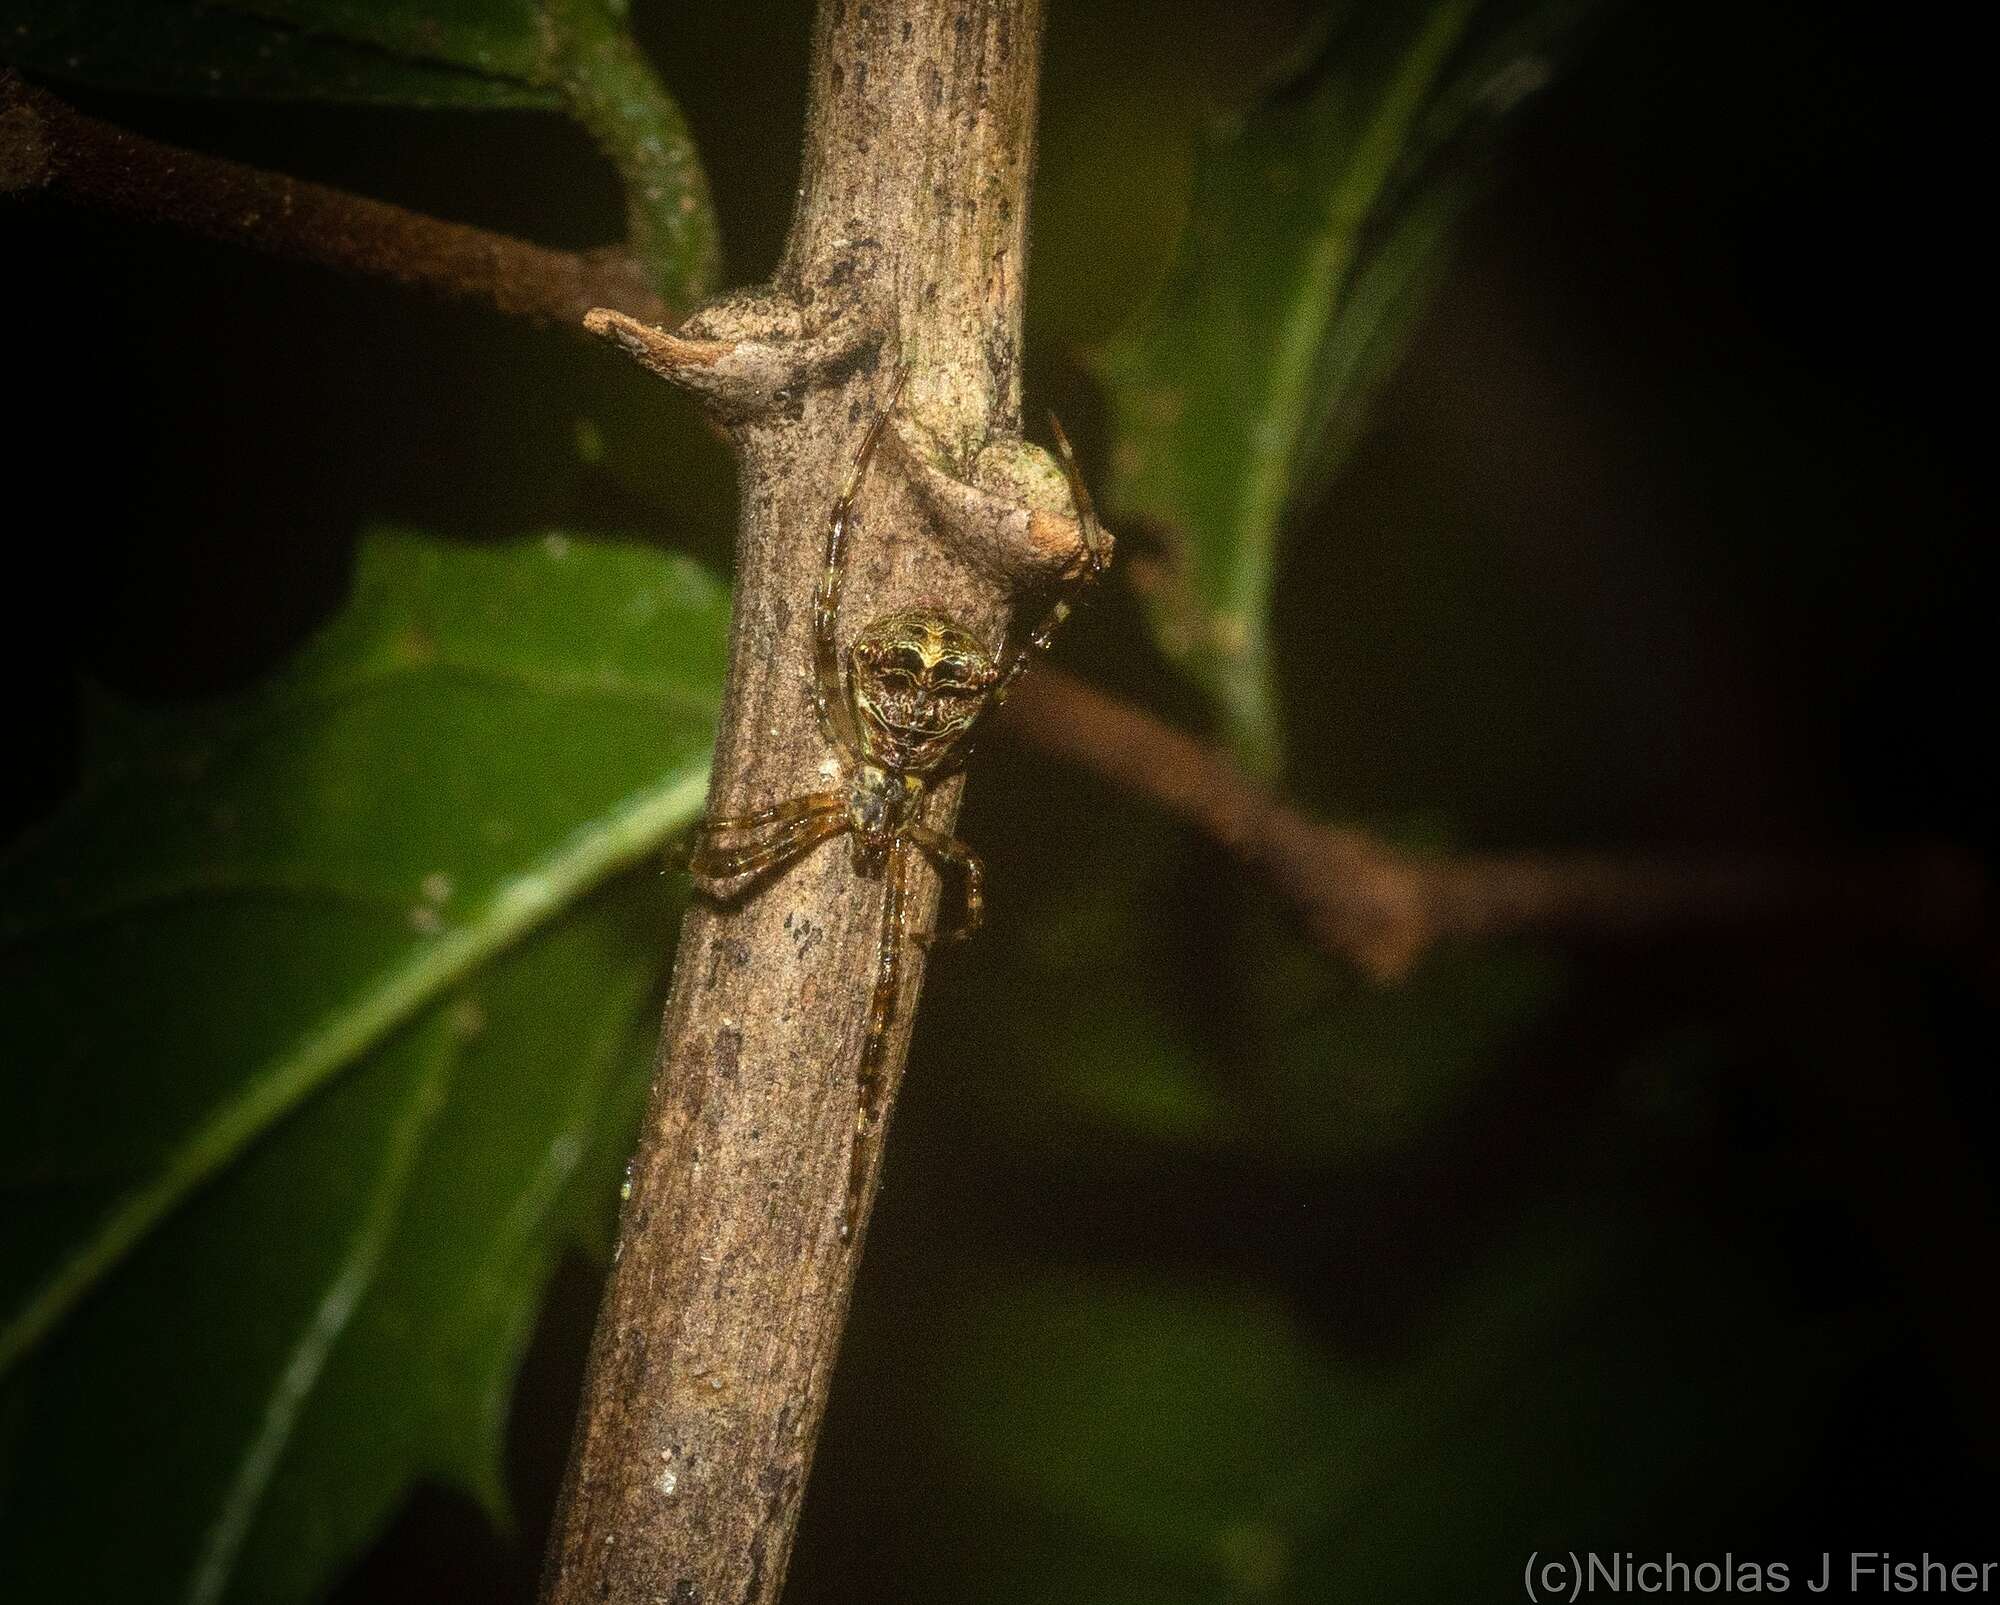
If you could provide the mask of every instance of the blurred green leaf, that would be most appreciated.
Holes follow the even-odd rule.
[[[1263,774],[1278,768],[1283,740],[1270,670],[1269,617],[1280,530],[1287,510],[1336,471],[1435,282],[1472,189],[1463,147],[1549,76],[1548,49],[1583,10],[1583,0],[1520,7],[1503,0],[1431,0],[1422,6],[1351,8],[1304,75],[1248,114],[1217,122],[1198,160],[1189,226],[1178,261],[1158,302],[1110,343],[1095,363],[1111,397],[1115,435],[1107,500],[1117,516],[1148,522],[1169,543],[1166,570],[1149,589],[1159,644],[1211,695],[1238,756]]]
[[[198,1186],[234,1162],[289,1109],[615,871],[642,858],[699,813],[724,660],[725,593],[694,563],[637,548],[588,546],[557,535],[496,550],[461,550],[385,535],[364,546],[352,603],[289,668],[242,701],[193,713],[105,720],[78,798],[0,867],[0,969],[12,997],[7,1061],[28,1068],[0,1084],[0,1177],[13,1193],[0,1239],[1,1355],[10,1364],[46,1334]]]
[[[1062,347],[1096,343],[1125,323],[1134,304],[1147,304],[1160,292],[1186,224],[1199,113],[1190,107],[1190,86],[1166,77],[1167,61],[1136,61],[1128,44],[1113,59],[1131,81],[1109,85],[1098,79],[1060,99],[1051,89],[1038,149],[1033,218],[1034,291],[1026,308],[1034,344],[1046,339]],[[1181,74],[1192,70],[1181,58],[1173,59]]]
[[[507,954],[425,1012],[280,1125],[151,1238],[28,1369],[30,1407],[17,1443],[17,1488],[0,1517],[0,1596],[47,1597],[51,1578],[73,1599],[307,1602],[380,1531],[415,1480],[437,1479],[471,1490],[503,1527],[510,1519],[500,1475],[511,1387],[551,1267],[573,1232],[582,1195],[616,1185],[602,1158],[630,1140],[634,1110],[627,1088],[657,1029],[651,986],[672,924],[660,877],[640,872]],[[92,1541],[105,1507],[121,1511],[119,1543]]]
[[[325,35],[369,46],[401,59],[438,63],[497,78],[533,83],[547,78],[539,0],[221,0],[229,10],[264,17],[311,35]]]
[[[471,30],[437,30],[432,47],[393,54],[379,46],[384,28],[400,19],[404,33],[415,35],[419,21],[417,8],[354,6],[356,30],[327,26],[307,5],[239,8],[188,0],[11,0],[0,17],[0,60],[65,81],[109,89],[213,97],[249,97],[443,108],[558,108],[559,93],[531,72],[512,69],[520,51],[477,44]]]
[[[1264,956],[1250,960],[1252,974],[1272,974],[1288,953],[1301,962],[1298,986],[1286,1005],[1269,998],[1260,1049],[1240,1066],[1239,1115],[1257,1151],[1290,1163],[1339,1166],[1375,1164],[1413,1147],[1465,1108],[1475,1095],[1505,1071],[1529,1028],[1563,1001],[1567,971],[1558,955],[1524,942],[1446,949],[1428,957],[1409,978],[1390,988],[1331,965],[1293,934],[1272,932]],[[1307,979],[1302,964],[1317,964],[1317,973]]]
[[[1310,1167],[1369,1165],[1412,1148],[1454,1115],[1507,1064],[1508,1047],[1562,998],[1563,969],[1552,956],[1522,945],[1439,955],[1394,989],[1333,970],[1314,952],[1321,972],[1291,1009],[1267,1017],[1237,1015],[1233,1030],[1203,1029],[1204,1022],[1177,1017],[1171,977],[1147,976],[1128,944],[1114,941],[1099,949],[1101,995],[1053,976],[1010,970],[1011,983],[1041,1000],[1036,1011],[1007,1010],[1000,995],[989,998],[1001,1062],[1038,1068],[981,1091],[1012,1108],[1028,1125],[1043,1125],[1051,1108],[1094,1127],[1184,1150],[1244,1154],[1269,1165]]]
[[[981,1115],[1062,1146],[1081,1128],[1185,1153],[1232,1154],[1284,1169],[1371,1166],[1411,1149],[1456,1115],[1509,1064],[1518,1043],[1563,1000],[1569,971],[1555,953],[1525,942],[1443,947],[1395,987],[1384,987],[1328,960],[1259,889],[1217,896],[1217,864],[1166,822],[1121,798],[1075,792],[1067,779],[1060,813],[1034,767],[995,765],[981,776],[972,834],[994,857],[993,938],[984,963],[940,968],[927,993],[927,1018],[953,1045],[953,1057],[1007,1067],[1005,1074],[953,1080],[981,1104]],[[1204,941],[1191,951],[1172,910],[1197,905]],[[1034,863],[1039,873],[1005,885],[1007,863]],[[1406,847],[1427,839],[1407,825],[1391,834]]]
[[[563,92],[566,107],[616,168],[625,192],[629,247],[669,304],[688,310],[713,289],[720,267],[721,241],[706,172],[684,114],[630,34],[626,0],[536,0],[541,34],[546,40],[547,73]],[[288,4],[321,0],[283,0]]]
[[[699,813],[723,667],[726,594],[694,563],[642,549],[546,539],[485,550],[380,534],[364,544],[352,602],[282,673],[235,703],[168,715],[104,708],[78,798],[0,868],[0,974],[11,999],[0,1127],[6,1358],[27,1365],[0,1534],[0,1596],[31,1597],[54,1576],[92,1599],[306,1600],[378,1530],[413,1479],[434,1476],[468,1487],[504,1520],[498,1457],[511,1383],[549,1267],[566,1243],[601,1232],[656,1026],[649,1000],[670,945],[672,913],[658,872],[628,870]],[[109,1504],[126,1512],[115,1546],[76,1528]]]

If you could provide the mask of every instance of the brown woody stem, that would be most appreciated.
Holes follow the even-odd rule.
[[[663,1600],[738,1605],[777,1598],[846,1315],[858,1250],[840,1232],[883,890],[834,842],[731,905],[697,904],[684,921],[655,1088],[642,1132],[544,1585],[547,1605]],[[600,313],[591,327],[703,401],[736,441],[743,473],[732,647],[711,790],[711,812],[739,814],[827,787],[830,753],[811,704],[812,606],[831,507],[898,363],[909,365],[902,406],[967,457],[1020,433],[1021,276],[1042,26],[1040,0],[876,0],[867,6],[828,0],[818,13],[801,199],[776,283],[713,302],[671,333]],[[895,606],[926,604],[999,642],[1014,587],[936,538],[906,479],[883,464],[857,501],[842,633]],[[923,961],[913,953],[880,1075],[885,1125],[901,1077]],[[930,928],[937,889],[928,871],[911,887],[915,929]],[[954,781],[934,795],[927,822],[948,829],[961,787]]]
[[[1012,436],[988,442],[962,474],[943,464],[939,444],[913,419],[900,414],[891,421],[889,437],[927,519],[967,562],[1013,586],[1044,584],[1080,575],[1090,562],[1085,533],[1076,518],[1060,467],[1049,453]],[[1099,559],[1108,566],[1115,548],[1115,538],[1101,530],[1097,537]]]

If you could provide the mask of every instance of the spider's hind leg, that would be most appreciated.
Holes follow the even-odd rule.
[[[841,1238],[851,1241],[856,1229],[877,1135],[888,1037],[896,1014],[908,946],[908,872],[910,849],[900,836],[889,847],[884,868],[884,906],[874,987],[870,999],[864,1041],[857,1073],[857,1106],[847,1191],[841,1225]]]

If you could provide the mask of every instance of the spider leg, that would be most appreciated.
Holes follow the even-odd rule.
[[[721,848],[705,839],[697,848],[690,866],[695,875],[710,882],[754,879],[790,863],[814,848],[851,827],[844,811],[809,815],[783,825],[769,840]]]
[[[857,1073],[857,1107],[847,1192],[840,1231],[844,1241],[853,1239],[866,1184],[880,1110],[882,1068],[899,997],[909,936],[907,928],[907,887],[910,849],[900,835],[890,845],[884,871],[884,904],[875,982],[871,995],[864,1041]]]
[[[698,823],[691,844],[688,867],[698,874],[712,874],[712,866],[725,859],[742,858],[760,845],[774,845],[779,835],[798,820],[832,814],[846,807],[844,799],[835,792],[805,794],[759,811],[733,816],[715,816]],[[762,843],[749,840],[727,840],[774,827],[780,827]]]
[[[1088,560],[1091,580],[1101,579],[1110,565],[1096,536],[1101,532],[1093,500],[1076,461],[1071,443],[1057,416],[1052,411],[1048,416],[1072,499]]]
[[[894,412],[908,369],[899,364],[886,403],[869,426],[856,453],[846,485],[836,501],[829,520],[824,565],[816,597],[814,619],[814,703],[824,735],[849,758],[857,757],[859,748],[836,640],[836,622],[846,574],[847,540],[852,509],[889,416]]]
[[[1109,567],[1097,535],[1099,529],[1094,506],[1075,459],[1071,445],[1057,418],[1051,412],[1050,419],[1089,565],[1083,574],[1067,582],[1041,623],[1022,641],[1005,664],[992,696],[991,706],[999,706],[1037,652],[1047,649],[1055,633],[1071,614],[1076,595],[1084,585],[1097,581]]]
[[[727,840],[770,825],[783,826],[825,797],[830,801],[832,794],[818,794],[791,800],[776,807],[738,816],[718,816],[699,820],[682,841],[675,856],[679,866],[702,880],[729,878],[724,861],[743,857],[754,844],[745,840]]]
[[[948,929],[941,928],[928,937],[918,937],[919,943],[926,946],[939,942],[964,940],[974,934],[983,924],[984,898],[984,865],[978,854],[961,841],[922,824],[908,826],[911,839],[922,849],[942,873],[947,867],[956,869],[961,876],[962,899],[959,920]]]
[[[740,835],[767,826],[807,816],[836,811],[846,806],[846,799],[840,793],[824,792],[802,795],[752,813],[732,816],[721,816],[705,819],[699,828],[705,839],[723,835]]]

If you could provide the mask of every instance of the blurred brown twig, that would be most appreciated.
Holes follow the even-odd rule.
[[[452,299],[485,303],[506,315],[578,329],[591,308],[609,305],[654,323],[673,316],[624,249],[585,253],[557,250],[259,168],[166,144],[87,115],[11,73],[0,73],[0,196],[45,194],[80,207],[170,227],[199,237],[391,281]]]
[[[1849,863],[1744,856],[1580,853],[1430,856],[1399,848],[1368,832],[1314,820],[1242,773],[1222,752],[1061,671],[1046,670],[1023,681],[1003,716],[1012,735],[1098,774],[1204,833],[1287,898],[1321,948],[1351,960],[1380,981],[1398,980],[1439,942],[1533,931],[1626,939],[1700,927],[1796,924],[1831,933],[1872,931],[1918,941],[1947,943],[1976,935],[1985,916],[1984,876],[1968,855],[1943,847]]]

